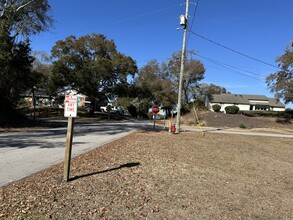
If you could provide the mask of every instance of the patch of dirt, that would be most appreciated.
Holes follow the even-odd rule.
[[[283,130],[293,130],[293,120],[283,118],[271,117],[250,117],[240,114],[228,114],[212,112],[208,111],[209,112],[202,112],[198,113],[198,117],[201,124],[206,127],[229,128],[239,128],[243,124],[247,129],[260,128],[280,129]],[[195,117],[193,113],[190,113],[182,118],[186,125],[187,124],[191,125],[195,123]]]
[[[62,182],[63,164],[57,165],[22,180],[10,184],[0,188],[0,219],[282,219],[293,219],[293,156],[292,139],[233,135],[207,133],[204,137],[199,133],[182,133],[175,135],[164,132],[153,132],[145,131],[132,134],[77,157],[72,160],[71,181],[67,183]]]

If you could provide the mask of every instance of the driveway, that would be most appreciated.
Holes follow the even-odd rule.
[[[67,125],[67,121],[58,121],[64,124],[64,126],[60,128],[41,129],[22,132],[16,132],[0,133],[0,186],[6,185],[7,183],[18,180],[63,161],[65,152]],[[131,121],[109,122],[75,122],[73,142],[72,157],[83,153],[119,138],[120,138],[138,129],[152,128],[148,121],[132,120]]]

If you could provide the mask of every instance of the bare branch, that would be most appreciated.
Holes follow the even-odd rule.
[[[16,13],[17,12],[23,8],[27,7],[29,5],[36,0],[31,0],[26,3],[20,6],[16,9]]]
[[[6,0],[4,6],[3,5],[3,10],[0,16],[0,18],[4,16],[5,11],[7,8],[8,4],[8,0]]]

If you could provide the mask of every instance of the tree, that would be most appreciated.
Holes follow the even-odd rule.
[[[0,98],[1,102],[0,113],[0,121],[5,118],[8,120],[11,115],[12,117],[12,112],[19,97],[20,93],[24,92],[34,84],[35,79],[35,72],[31,71],[34,58],[30,54],[30,50],[29,43],[25,42],[13,43],[13,39],[2,30],[0,30],[0,64],[1,68],[0,73]]]
[[[276,62],[278,62],[278,66],[280,67],[280,70],[274,73],[272,73],[266,78],[266,82],[271,92],[274,93],[277,98],[281,98],[283,99],[285,103],[293,102],[293,41],[290,47],[289,45],[285,51],[285,53],[277,58]]]
[[[172,108],[175,104],[177,95],[176,96],[175,87],[173,83],[170,79],[166,64],[162,63],[161,65],[157,60],[153,60],[148,63],[143,67],[140,70],[136,79],[135,80],[135,84],[141,91],[139,94],[141,99],[147,98],[149,103],[156,102],[166,107]]]
[[[50,57],[48,56],[46,52],[40,51],[34,51],[33,50],[32,55],[34,57],[33,68],[33,72],[35,73],[35,77],[39,80],[35,80],[35,85],[33,85],[37,88],[40,88],[47,89],[48,92],[50,89],[50,80],[52,77],[52,69]]]
[[[192,98],[192,92],[194,88],[198,85],[198,82],[204,78],[205,69],[203,65],[200,61],[189,58],[191,59],[186,59],[185,64],[185,69],[183,79],[183,99],[185,103],[189,103],[191,98]],[[177,52],[173,53],[172,57],[168,64],[169,71],[173,81],[174,82],[178,85],[179,81],[180,67],[181,60],[180,62],[180,56],[181,52]]]
[[[50,6],[47,0],[0,0],[0,28],[7,31],[14,41],[19,34],[27,38],[31,35],[39,33],[44,31],[51,27],[53,23],[53,20],[49,13],[50,11]]]
[[[199,99],[203,101],[205,101],[208,97],[210,100],[211,96],[211,95],[216,94],[228,93],[228,91],[224,87],[213,84],[201,83],[203,84],[200,84],[194,89],[193,96],[194,99]]]
[[[49,13],[50,7],[47,0],[0,0],[0,68],[0,100],[1,104],[0,109],[0,121],[6,120],[7,122],[11,118],[13,118],[14,112],[14,108],[20,94],[33,86],[39,78],[37,72],[32,70],[32,65],[34,58],[30,55],[31,51],[29,41],[29,36],[35,34],[36,34],[48,29],[52,24],[53,20]],[[23,41],[18,39],[26,39]],[[18,37],[20,34],[22,38]]]
[[[127,76],[133,76],[137,71],[137,67],[135,62],[132,58],[117,51],[116,46],[113,40],[108,40],[105,35],[93,33],[95,34],[86,35],[79,38],[74,36],[70,36],[63,40],[58,41],[51,51],[53,60],[52,67],[52,79],[55,90],[61,87],[67,87],[76,90],[92,99],[98,96],[99,93],[107,94],[108,93],[115,93],[117,86],[121,84],[127,84]]]

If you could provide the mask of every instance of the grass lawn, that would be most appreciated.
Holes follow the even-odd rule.
[[[72,159],[71,181],[67,183],[63,182],[63,164],[59,164],[29,177],[0,188],[0,219],[239,219],[293,219],[293,150],[292,139],[206,133],[204,137],[199,133],[188,132],[175,135],[163,132],[140,131]]]

